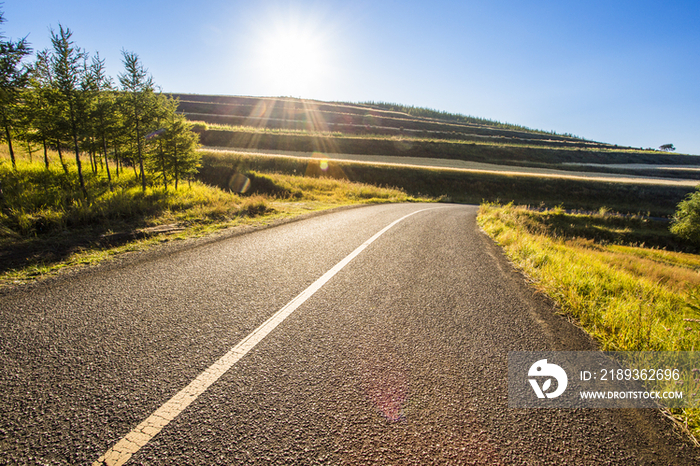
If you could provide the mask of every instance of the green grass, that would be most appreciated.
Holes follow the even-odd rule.
[[[54,166],[48,170],[40,163],[19,162],[17,172],[6,163],[0,165],[0,176],[4,192],[3,210],[0,216],[2,225],[21,237],[30,237],[80,227],[100,226],[107,230],[119,228],[124,225],[152,226],[169,221],[197,221],[205,223],[247,212],[247,204],[239,196],[197,183],[182,187],[176,191],[171,187],[166,191],[160,186],[149,186],[144,192],[132,171],[128,170],[113,179],[113,192],[109,189],[104,172],[94,174],[90,171],[84,172],[89,197],[85,199],[80,192],[74,167],[70,165],[69,173],[64,173],[62,169]]]
[[[653,219],[645,215],[622,215],[611,212],[607,207],[602,207],[595,213],[567,213],[561,208],[554,208],[542,211],[530,210],[524,210],[520,214],[526,222],[530,231],[535,231],[551,237],[561,237],[570,239],[581,238],[592,240],[599,244],[614,244],[695,252],[696,248],[694,244],[682,240],[673,235],[669,229],[669,220]]]
[[[482,204],[477,222],[504,250],[507,256],[534,281],[536,286],[555,300],[565,314],[572,318],[598,341],[604,351],[700,351],[700,259],[698,255],[628,245],[629,230],[645,230],[639,218],[624,219],[605,212],[587,216],[566,214],[560,209],[538,212],[511,205]],[[674,413],[682,419],[700,439],[700,410],[691,409]],[[591,232],[591,225],[602,226],[604,241]],[[581,227],[586,221],[590,227]]]
[[[124,252],[147,248],[161,241],[206,235],[216,231],[245,224],[266,224],[275,220],[344,205],[422,200],[410,196],[399,189],[378,187],[346,180],[246,170],[245,174],[251,182],[251,189],[244,195],[197,181],[183,184],[176,190],[151,184],[143,191],[131,167],[116,177],[112,166],[112,190],[109,189],[105,171],[92,172],[84,159],[83,163],[88,199],[82,197],[74,163],[68,163],[68,174],[55,163],[56,154],[51,153],[52,163],[48,171],[41,162],[30,162],[23,156],[18,156],[18,170],[13,170],[7,156],[0,153],[0,179],[3,195],[0,205],[0,284],[17,283],[40,277],[76,265],[96,263]],[[167,225],[170,232],[161,234],[149,232],[149,228]]]

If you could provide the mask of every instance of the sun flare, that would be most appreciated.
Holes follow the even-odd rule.
[[[315,69],[319,67],[322,59],[321,46],[308,34],[304,34],[300,32],[291,32],[286,34],[281,34],[269,42],[268,47],[266,59],[271,69],[278,69],[283,72],[289,73],[295,75],[312,74]]]
[[[278,95],[284,95],[308,97],[310,93],[328,77],[329,71],[329,47],[328,40],[320,29],[312,23],[305,24],[300,21],[290,19],[285,22],[277,21],[260,33],[259,39],[257,40],[256,65],[261,80],[272,86]]]

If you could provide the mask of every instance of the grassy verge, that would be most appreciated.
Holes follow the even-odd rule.
[[[642,219],[619,217],[604,211],[595,215],[572,215],[558,209],[538,212],[511,205],[482,204],[478,219],[479,224],[504,250],[508,257],[534,281],[536,286],[558,302],[562,310],[599,341],[602,349],[610,351],[695,351],[700,349],[700,256],[639,246],[636,240],[644,235],[645,226]],[[700,409],[673,412],[700,439]]]
[[[111,191],[104,170],[91,171],[88,163],[84,163],[84,174],[89,195],[85,200],[79,188],[75,166],[69,163],[67,174],[55,162],[47,170],[41,162],[30,162],[20,157],[17,170],[13,170],[7,157],[0,157],[0,183],[2,190],[0,201],[0,286],[19,283],[45,276],[71,266],[96,263],[127,251],[141,250],[163,241],[204,235],[223,229],[242,225],[265,224],[275,220],[345,205],[368,203],[399,202],[428,199],[415,199],[399,189],[378,187],[343,180],[271,173],[266,174],[253,170],[245,171],[251,188],[245,195],[196,181],[185,183],[175,190],[172,185],[167,189],[153,184],[143,191],[132,169],[123,170],[118,178],[112,166],[112,187]]]

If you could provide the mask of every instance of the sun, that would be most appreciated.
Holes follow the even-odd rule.
[[[316,72],[320,71],[323,59],[322,47],[319,41],[310,34],[303,31],[286,31],[272,38],[267,46],[265,59],[270,70],[277,71],[291,75],[301,79],[309,78]]]
[[[285,22],[280,20],[274,22],[262,31],[258,31],[258,40],[256,40],[255,65],[259,78],[269,90],[266,94],[283,96],[308,97],[329,78],[331,56],[329,40],[322,28],[310,21],[303,22],[296,18],[286,18]]]

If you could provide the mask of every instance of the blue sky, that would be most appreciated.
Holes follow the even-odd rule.
[[[336,101],[380,101],[401,103],[494,119],[616,144],[650,148],[672,142],[681,153],[700,154],[700,4],[698,0],[545,1],[495,0],[410,2],[406,1],[206,1],[121,1],[115,2],[6,0],[3,7],[7,22],[2,25],[6,36],[13,38],[27,36],[35,50],[50,47],[49,30],[61,24],[71,29],[77,45],[106,59],[109,72],[115,79],[122,68],[120,50],[135,51],[163,91],[262,96],[289,96]]]

